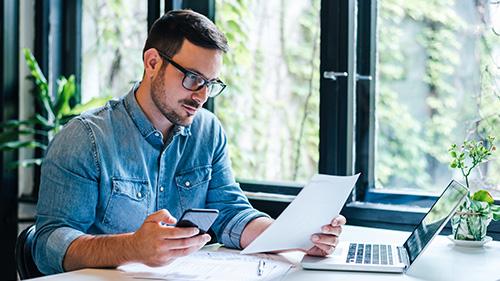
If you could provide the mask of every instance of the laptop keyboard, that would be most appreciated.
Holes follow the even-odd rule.
[[[346,263],[369,264],[393,265],[394,264],[391,245],[369,244],[354,243],[350,243]],[[401,257],[399,257],[399,261],[401,261]]]

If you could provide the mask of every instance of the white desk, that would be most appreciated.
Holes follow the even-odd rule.
[[[297,265],[282,280],[305,280],[309,281],[338,280],[457,280],[500,280],[500,242],[494,241],[487,244],[482,248],[473,248],[457,247],[444,236],[437,236],[426,251],[419,257],[406,274],[366,273],[331,271],[321,271],[303,270],[299,264],[302,254],[297,252],[283,254],[289,261]],[[341,238],[366,242],[403,243],[409,234],[405,232],[350,226],[345,226]],[[99,281],[112,280],[141,280],[139,279],[132,279],[119,270],[89,269],[44,277],[30,280],[72,280],[76,281],[85,280]]]

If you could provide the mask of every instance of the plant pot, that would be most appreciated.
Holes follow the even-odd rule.
[[[467,200],[464,203],[454,215],[451,220],[452,230],[454,239],[459,240],[468,240],[481,241],[486,235],[488,226],[492,219],[492,215],[489,204],[485,202],[471,200]]]

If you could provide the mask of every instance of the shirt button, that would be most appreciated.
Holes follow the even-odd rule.
[[[160,186],[160,190],[159,188],[160,192],[162,192],[164,191],[164,187],[162,186]]]
[[[139,198],[143,197],[142,196],[142,195],[139,191],[137,194],[138,199]]]
[[[155,132],[154,134],[156,137],[160,137],[160,133],[159,132]]]
[[[186,187],[189,187],[191,185],[189,181],[186,181],[185,184]]]

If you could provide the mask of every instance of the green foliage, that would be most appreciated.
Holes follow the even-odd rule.
[[[97,94],[101,96],[119,96],[129,91],[132,83],[142,76],[143,66],[142,56],[138,54],[138,50],[142,50],[147,34],[147,1],[133,0],[135,1],[111,0],[103,1],[89,0],[82,3],[83,8],[82,17],[82,32],[84,42],[82,50],[82,100],[86,100],[87,95]]]
[[[488,133],[499,134],[500,115],[498,111],[500,104],[497,82],[500,72],[491,55],[494,47],[500,45],[499,36],[493,35],[486,22],[467,22],[463,14],[459,13],[462,6],[455,0],[410,1],[394,0],[380,0],[378,49],[379,59],[378,70],[377,125],[376,176],[378,186],[391,187],[411,186],[422,189],[432,188],[448,163],[447,145],[467,135],[483,136]],[[477,50],[478,64],[474,64],[480,71],[480,90],[471,93],[471,85],[467,85],[468,81],[474,81],[474,77],[463,77],[462,70],[464,63],[463,57],[465,48]],[[500,179],[500,161],[491,161],[488,165],[489,177]],[[487,8],[483,2],[468,3],[459,3],[473,6],[475,14],[480,17]],[[417,90],[411,89],[420,87],[421,80],[427,90]],[[424,71],[420,70],[422,59],[425,66]],[[415,58],[415,55],[425,54],[424,58]],[[407,102],[408,97],[416,102]],[[414,79],[415,74],[423,76]],[[417,113],[418,108],[425,109]]]
[[[468,135],[484,135],[488,132],[498,135],[500,120],[498,109],[500,102],[497,83],[500,71],[492,62],[491,52],[500,42],[483,24],[475,37],[477,22],[469,23],[461,13],[456,0],[384,0],[379,2],[377,49],[379,61],[377,65],[376,130],[377,128],[375,162],[377,187],[412,187],[422,189],[433,189],[444,172],[449,174],[447,145]],[[223,96],[217,98],[215,111],[223,123],[230,141],[229,146],[236,176],[242,178],[262,179],[277,178],[288,180],[304,180],[317,171],[319,139],[319,18],[320,0],[312,0],[296,3],[305,7],[298,18],[290,15],[293,9],[282,0],[277,3],[269,1],[217,0],[217,24],[228,37],[231,50],[224,58],[223,78],[229,86]],[[471,85],[478,79],[461,76],[464,65],[463,54],[469,40],[468,48],[478,52],[478,62],[481,72],[480,93],[471,92]],[[489,174],[500,178],[500,161],[489,161],[488,167]],[[269,47],[268,29],[275,29],[272,56],[268,55]],[[264,67],[270,58],[279,61],[273,69]],[[270,87],[266,84],[274,74],[281,79]],[[288,85],[291,91],[278,97],[269,91],[282,92]],[[477,1],[471,4],[479,15],[483,9]],[[272,169],[279,170],[280,175],[269,174]],[[263,22],[260,17],[264,12],[268,15]],[[291,17],[296,24],[289,24]],[[280,24],[274,23],[276,16]],[[280,126],[275,126],[278,119]]]
[[[493,154],[491,153],[497,149],[494,145],[495,137],[490,135],[485,141],[479,140],[481,141],[468,140],[464,141],[463,145],[459,147],[455,144],[452,144],[449,149],[450,156],[453,157],[449,167],[456,169],[460,169],[463,176],[466,182],[467,187],[469,187],[469,177],[473,169],[482,162],[488,160],[486,159]]]
[[[452,226],[455,239],[464,240],[482,240],[486,234],[487,227],[491,220],[500,220],[500,205],[495,205],[494,200],[489,192],[481,189],[477,191],[466,199],[459,208],[456,215],[452,218]],[[459,147],[453,143],[449,149],[449,153],[452,159],[450,165],[451,168],[460,169],[465,179],[467,187],[469,187],[469,182],[468,178],[473,169],[488,159],[496,149],[494,145],[495,137],[490,136],[484,141],[467,140]]]
[[[489,192],[485,190],[478,190],[472,195],[471,199],[475,201],[479,201],[489,203],[487,204],[492,204],[494,203],[494,199],[493,198]]]
[[[486,235],[488,226],[492,219],[498,220],[498,212],[495,212],[491,211],[498,206],[492,205],[485,202],[472,200],[467,196],[466,199],[462,205],[458,209],[456,214],[452,217],[451,222],[454,238],[458,240],[472,240],[481,241]]]
[[[290,19],[290,8],[282,0],[280,4],[264,1],[222,0],[217,2],[217,25],[227,36],[231,50],[224,58],[222,78],[229,86],[225,93],[216,99],[215,111],[222,123],[230,140],[229,149],[236,176],[240,178],[289,180],[304,180],[317,170],[319,138],[319,11],[320,0],[307,1],[297,21]],[[268,34],[269,24],[275,28],[273,43],[278,42],[270,52]],[[278,62],[269,69],[269,59]],[[273,16],[272,20],[262,16],[264,12]],[[269,77],[275,75],[280,79],[272,81]],[[270,87],[269,80],[277,84]],[[269,171],[276,170],[279,175]]]
[[[0,150],[17,150],[23,148],[33,149],[38,148],[44,150],[48,147],[44,142],[38,140],[48,138],[49,141],[71,118],[80,113],[93,107],[102,105],[110,98],[96,98],[84,104],[73,105],[76,91],[75,79],[73,74],[68,78],[64,77],[60,77],[57,82],[57,89],[55,97],[51,97],[49,93],[49,85],[35,58],[29,49],[23,49],[24,56],[30,73],[30,77],[36,86],[35,95],[35,99],[42,109],[42,113],[36,113],[33,117],[26,120],[10,120],[2,124],[3,131],[0,135]],[[42,162],[42,158],[37,158],[33,159],[22,159],[12,164],[12,167],[20,166],[24,167],[34,165],[40,165]],[[31,137],[31,140],[19,140],[20,135]]]

